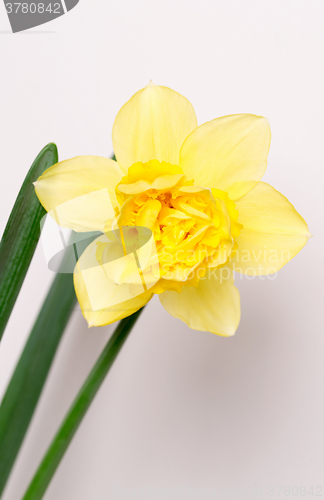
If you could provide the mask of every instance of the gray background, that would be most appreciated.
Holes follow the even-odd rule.
[[[38,151],[49,141],[57,142],[61,159],[86,154],[109,156],[112,150],[111,129],[115,115],[128,98],[151,79],[156,83],[170,86],[192,100],[200,123],[225,114],[248,112],[268,116],[272,130],[272,144],[265,179],[288,197],[307,221],[314,236],[303,251],[273,279],[236,280],[242,296],[242,321],[235,337],[227,339],[191,330],[167,314],[157,300],[152,300],[136,326],[71,445],[44,499],[49,500],[114,500],[118,498],[163,498],[162,492],[147,496],[135,490],[136,496],[118,494],[117,488],[175,488],[165,499],[214,498],[179,488],[246,488],[251,499],[253,486],[263,486],[262,498],[268,498],[267,487],[273,485],[316,487],[324,482],[323,435],[323,179],[323,0],[170,1],[84,0],[67,15],[25,34],[11,35],[6,11],[0,8],[1,134],[0,228],[2,232],[25,174]],[[71,401],[113,328],[88,329],[78,309],[72,318],[56,358],[45,391],[3,500],[18,500]],[[53,276],[47,269],[39,246],[0,347],[0,394],[4,390]]]

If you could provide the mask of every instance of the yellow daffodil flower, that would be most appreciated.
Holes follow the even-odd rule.
[[[100,157],[86,156],[60,162],[47,170],[35,183],[36,193],[43,206],[62,226],[79,231],[98,231],[102,233],[83,253],[75,267],[74,280],[76,292],[82,311],[90,326],[101,326],[126,317],[145,305],[157,293],[164,308],[172,315],[186,322],[191,328],[227,336],[234,335],[240,320],[240,295],[233,283],[233,270],[253,276],[276,272],[302,249],[310,235],[306,223],[286,198],[269,185],[260,181],[266,169],[270,140],[270,128],[266,118],[248,114],[225,116],[198,126],[194,109],[188,100],[169,88],[150,84],[133,96],[119,111],[113,127],[113,146],[117,161]],[[125,246],[131,241],[139,242],[140,228],[146,228],[152,236],[128,251]]]

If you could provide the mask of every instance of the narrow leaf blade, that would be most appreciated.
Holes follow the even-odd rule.
[[[0,244],[0,340],[1,338],[20,290],[30,264],[40,236],[40,222],[42,218],[46,213],[44,209],[38,200],[34,190],[33,182],[49,167],[58,162],[58,154],[56,144],[50,143],[41,151],[33,163],[27,175],[21,188],[11,213]]]
[[[22,443],[35,409],[63,333],[76,302],[76,297],[74,289],[72,274],[57,274],[50,289],[14,372],[0,407],[0,498]]]

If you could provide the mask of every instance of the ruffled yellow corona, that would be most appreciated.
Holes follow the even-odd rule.
[[[48,212],[54,212],[61,225],[79,231],[99,230],[103,235],[114,234],[115,229],[133,228],[132,238],[138,238],[136,228],[143,227],[151,231],[154,250],[131,257],[117,237],[99,238],[88,247],[77,264],[74,277],[76,293],[84,315],[90,326],[101,326],[126,317],[145,305],[157,293],[164,308],[174,316],[186,322],[191,328],[227,336],[234,335],[240,320],[240,295],[233,283],[233,271],[257,276],[276,272],[300,251],[310,236],[306,223],[286,198],[269,185],[260,181],[265,171],[270,143],[270,129],[266,118],[247,114],[222,117],[199,126],[192,105],[183,96],[168,88],[150,84],[133,96],[119,111],[113,127],[113,145],[117,161],[99,157],[79,157],[61,162],[47,170],[34,184],[38,198]],[[88,265],[94,259],[99,267]]]

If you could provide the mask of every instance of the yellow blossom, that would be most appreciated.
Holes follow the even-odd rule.
[[[238,290],[234,285],[233,270],[254,276],[275,273],[300,251],[310,236],[306,223],[286,198],[269,185],[260,181],[265,171],[270,143],[270,128],[266,118],[248,114],[225,116],[198,126],[194,109],[188,100],[169,88],[150,84],[133,96],[119,111],[113,127],[113,145],[117,161],[99,157],[79,157],[61,162],[48,169],[35,183],[36,193],[43,206],[62,226],[79,231],[99,231],[103,234],[89,245],[77,263],[74,275],[76,293],[84,315],[90,326],[101,326],[126,317],[145,305],[156,292],[165,310],[184,321],[192,328],[227,336],[234,335],[240,320],[240,302]],[[149,231],[144,238],[140,228]]]

